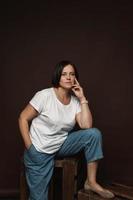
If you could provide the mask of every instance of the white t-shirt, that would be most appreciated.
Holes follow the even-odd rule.
[[[69,131],[70,132],[71,131],[75,124],[75,115],[79,112],[81,111],[80,103],[76,97],[72,95],[70,103],[67,105],[62,104],[57,98],[55,93],[54,88],[47,88],[36,93],[29,103],[38,111],[39,115],[35,118],[32,121],[30,128],[30,134],[31,140],[33,144],[38,151],[51,154],[59,150],[59,149],[67,137]]]

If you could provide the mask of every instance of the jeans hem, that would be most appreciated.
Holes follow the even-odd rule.
[[[101,156],[97,157],[92,158],[94,159],[88,160],[87,159],[87,163],[94,162],[96,161],[104,158],[104,156]]]

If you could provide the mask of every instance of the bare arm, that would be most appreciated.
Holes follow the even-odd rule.
[[[83,103],[85,104],[81,104],[81,112],[76,115],[76,120],[80,127],[80,128],[84,129],[93,127],[92,126],[92,115],[90,111],[89,107],[87,103]]]
[[[27,149],[29,148],[32,143],[30,138],[29,131],[29,122],[38,115],[38,113],[29,103],[21,113],[19,117],[19,127],[22,137],[24,141],[24,143]]]
[[[89,108],[88,103],[88,102],[85,97],[84,94],[83,90],[78,81],[75,78],[75,83],[72,90],[73,90],[73,91],[78,98],[81,104],[81,112],[76,115],[76,120],[80,127],[81,128],[85,129],[87,128],[91,128],[92,126],[92,115]]]

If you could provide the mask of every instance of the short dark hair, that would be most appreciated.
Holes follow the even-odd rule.
[[[56,64],[53,75],[52,80],[52,85],[55,87],[59,87],[59,84],[62,72],[65,66],[69,65],[73,65],[72,66],[74,69],[76,78],[78,81],[79,75],[76,67],[71,61],[65,60],[62,61]]]

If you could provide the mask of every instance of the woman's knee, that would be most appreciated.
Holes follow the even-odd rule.
[[[96,128],[91,128],[87,129],[89,135],[94,138],[98,140],[101,140],[102,139],[102,135],[100,130]]]

